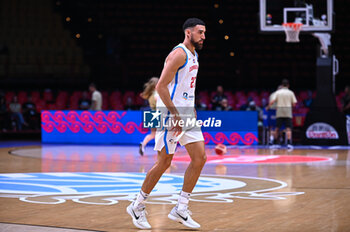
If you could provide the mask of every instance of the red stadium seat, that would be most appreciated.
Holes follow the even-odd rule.
[[[107,100],[103,100],[102,105],[102,110],[109,110],[109,102]]]
[[[116,105],[123,105],[122,102],[122,95],[120,91],[116,91],[112,92],[112,93],[109,98],[109,104],[113,110],[116,110]]]
[[[258,97],[258,93],[255,91],[249,91],[247,95],[249,97],[253,98],[253,99],[257,97]]]
[[[109,93],[107,91],[103,91],[101,92],[102,96],[102,110],[108,110],[109,108],[109,96],[108,98]]]
[[[15,93],[11,91],[10,92],[6,92],[5,97],[6,102],[8,105],[11,101],[12,103],[13,97],[14,95],[15,97]]]
[[[40,98],[40,92],[38,91],[32,91],[31,93],[32,101],[35,102],[39,100]]]
[[[27,100],[27,92],[25,91],[19,91],[17,97],[18,95],[18,102],[21,104],[25,103]]]
[[[209,97],[208,91],[202,91],[198,93],[199,96],[204,97],[204,96]]]
[[[237,91],[235,94],[236,98],[246,97],[245,93],[242,91]]]
[[[46,102],[50,102],[53,101],[53,94],[51,90],[45,90],[43,94],[43,98]]]
[[[66,99],[61,97],[62,98],[58,98],[57,96],[56,100],[56,104],[57,110],[63,110],[67,108],[67,101]]]
[[[204,95],[204,97],[203,95],[200,99],[200,101],[206,105],[208,108],[211,103],[209,96]]]
[[[59,91],[57,95],[58,100],[59,99],[63,99],[67,100],[69,96],[68,92],[64,91]]]
[[[268,99],[270,95],[271,94],[267,91],[263,91],[260,93],[260,97],[263,98],[267,98]]]
[[[137,93],[135,97],[135,105],[139,106],[143,106],[145,104],[145,100],[140,96],[140,93]]]
[[[234,110],[236,107],[236,103],[234,99],[232,98],[230,99],[228,99],[228,103]]]
[[[46,109],[46,102],[44,100],[40,99],[39,101],[35,103],[36,105],[37,112],[40,113],[41,111]]]
[[[261,105],[261,99],[257,96],[256,96],[254,97],[253,98],[254,103],[255,101],[255,105],[260,107]]]
[[[298,95],[302,101],[303,101],[308,98],[308,92],[306,91],[300,91]]]
[[[57,107],[55,103],[48,103],[47,105],[47,109],[50,110],[57,110]]]
[[[112,110],[124,110],[124,106],[123,103],[119,102],[113,102],[115,103],[111,103],[111,106]]]
[[[119,91],[113,91],[110,96],[110,100],[113,99],[119,99],[117,98],[121,99],[122,95],[123,94]]]
[[[71,94],[71,99],[80,99],[82,95],[82,91],[74,91],[72,95]]]

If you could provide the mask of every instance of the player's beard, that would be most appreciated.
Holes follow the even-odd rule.
[[[201,50],[203,47],[203,43],[201,44],[198,43],[204,40],[200,40],[197,42],[194,41],[193,37],[191,37],[191,41],[192,45],[196,48],[194,49],[198,51]]]

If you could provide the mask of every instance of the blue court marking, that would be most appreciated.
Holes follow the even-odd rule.
[[[41,145],[43,144],[39,141],[0,141],[0,148],[13,147],[26,146],[30,146]]]
[[[8,191],[15,191],[13,192],[20,191],[41,192],[54,193],[59,193],[62,192],[57,189],[43,186],[38,186],[34,184],[28,185],[24,184],[26,183],[15,182],[11,182],[7,183],[2,181],[0,181],[0,193],[2,189],[6,189]]]
[[[146,174],[144,173],[8,173],[4,174],[0,174],[0,193],[37,194],[68,194],[91,193],[102,193],[104,192],[117,194],[120,193],[137,193],[141,187]],[[180,176],[168,174],[164,174],[156,186],[154,190],[155,193],[165,193],[163,191],[178,192],[182,189],[184,178]],[[212,179],[200,178],[195,188],[200,191],[210,191],[221,186],[217,179]]]

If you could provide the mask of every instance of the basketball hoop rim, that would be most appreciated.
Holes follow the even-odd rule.
[[[283,23],[282,25],[285,29],[287,28],[291,28],[296,31],[300,30],[303,25],[302,23]]]

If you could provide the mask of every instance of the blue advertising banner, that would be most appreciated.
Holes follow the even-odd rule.
[[[42,119],[42,143],[90,144],[139,144],[150,130],[143,127],[143,111],[42,111],[41,117]],[[221,143],[229,145],[248,145],[257,144],[258,140],[257,119],[257,112],[247,111],[230,111],[226,112],[212,111],[197,111],[198,120],[202,120],[204,125],[214,125],[214,122],[220,122],[220,127],[202,127],[202,131],[205,139],[205,144],[216,144]]]

